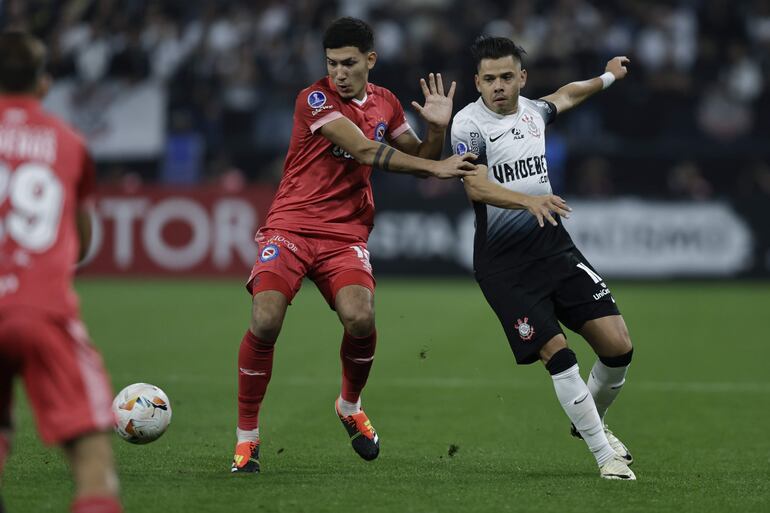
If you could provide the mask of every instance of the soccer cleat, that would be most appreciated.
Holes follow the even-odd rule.
[[[600,466],[600,475],[603,479],[616,480],[636,480],[636,476],[621,457],[617,455],[607,462]]]
[[[607,427],[605,423],[603,426],[606,438],[607,438],[610,445],[619,457],[623,459],[627,465],[633,464],[634,460],[630,452],[623,442],[618,439]],[[581,435],[574,425],[573,423],[571,426],[571,435],[577,438],[582,439]]]
[[[344,416],[340,411],[336,400],[335,402],[335,411],[350,437],[352,446],[356,453],[364,459],[368,461],[374,460],[379,455],[379,438],[369,419],[363,410],[352,415]]]
[[[259,453],[260,442],[245,441],[237,444],[231,468],[231,473],[260,473]]]

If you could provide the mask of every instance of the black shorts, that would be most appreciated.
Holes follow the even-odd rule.
[[[584,257],[576,248],[483,278],[478,281],[482,292],[500,320],[518,364],[529,364],[539,360],[539,351],[543,345],[556,335],[563,334],[559,321],[572,331],[578,331],[587,321],[607,316],[621,314],[606,284]]]

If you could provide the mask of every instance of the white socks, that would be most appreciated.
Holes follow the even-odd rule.
[[[361,401],[360,396],[357,402],[353,403],[345,400],[340,396],[337,403],[339,411],[343,416],[347,416],[355,414],[361,411]]]
[[[236,432],[237,438],[238,443],[247,442],[255,442],[259,441],[259,428],[252,430],[241,430],[240,428],[236,428]]]
[[[581,378],[578,365],[576,364],[566,370],[551,376],[553,381],[557,397],[563,409],[581,435],[600,466],[614,457],[616,453],[609,444],[604,431],[602,421],[598,413],[591,393],[587,385]]]
[[[587,384],[596,405],[597,412],[603,420],[607,410],[619,393],[625,381],[625,378],[628,370],[628,366],[618,367],[609,367],[597,359],[591,371]]]

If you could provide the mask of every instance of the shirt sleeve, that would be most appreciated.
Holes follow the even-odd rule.
[[[487,165],[486,150],[485,143],[477,124],[468,116],[459,114],[454,117],[451,132],[452,152],[458,155],[463,155],[468,152],[473,153],[479,157],[475,162],[476,164]]]
[[[556,106],[551,102],[543,99],[539,99],[532,102],[536,111],[539,113],[544,120],[546,125],[551,124],[555,119],[558,113]]]
[[[393,107],[393,115],[389,121],[388,126],[387,138],[392,141],[393,140],[401,135],[411,129],[406,117],[403,107],[400,102],[395,96],[391,94],[391,103]]]
[[[321,89],[310,88],[302,91],[298,96],[295,105],[295,119],[305,124],[313,134],[324,125],[339,118],[344,117],[341,111],[341,107],[337,98],[333,97],[328,92]]]

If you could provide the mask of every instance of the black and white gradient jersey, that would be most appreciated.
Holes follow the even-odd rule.
[[[453,151],[458,154],[471,152],[480,156],[477,162],[488,166],[487,179],[507,189],[530,195],[552,194],[545,154],[545,127],[555,119],[557,112],[555,106],[550,102],[519,97],[517,112],[509,115],[500,115],[489,109],[480,97],[477,101],[468,105],[456,114],[453,120],[451,135]],[[575,246],[557,216],[558,226],[554,227],[547,222],[543,228],[538,225],[536,217],[526,210],[505,209],[482,203],[474,202],[476,225],[474,248],[474,271],[479,278],[550,256]]]

